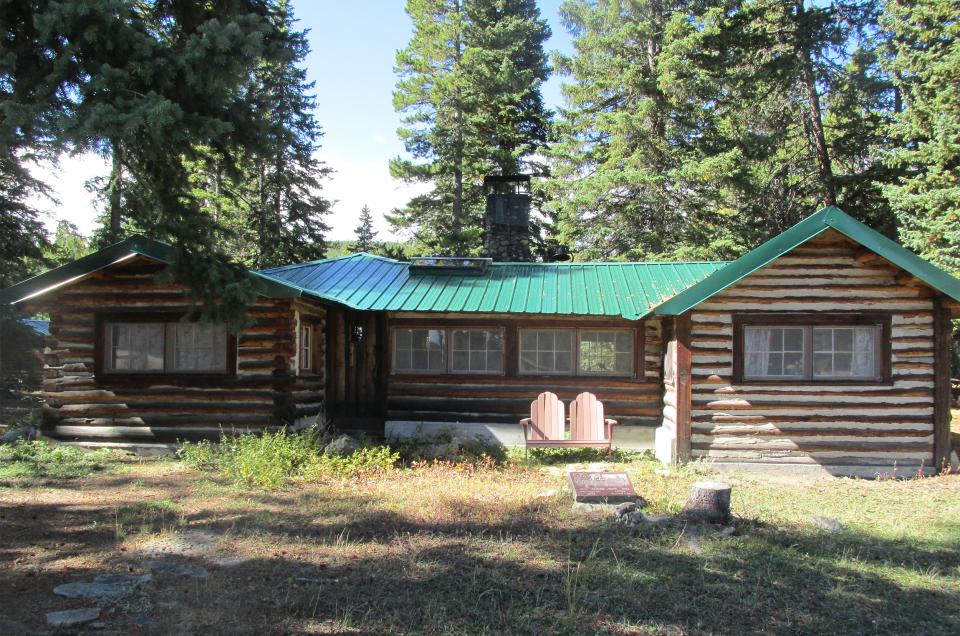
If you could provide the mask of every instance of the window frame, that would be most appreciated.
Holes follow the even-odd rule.
[[[575,370],[578,377],[598,377],[629,378],[634,376],[637,371],[637,345],[636,340],[638,336],[637,330],[626,328],[612,328],[587,327],[576,329],[576,342],[575,349],[576,366]],[[632,342],[629,351],[631,358],[631,370],[627,372],[609,371],[611,372],[598,372],[584,371],[581,367],[581,350],[582,336],[584,332],[606,333],[628,333],[632,338]],[[617,349],[614,341],[614,365],[616,362]]]
[[[298,360],[297,365],[297,370],[299,375],[311,375],[316,373],[316,323],[306,320],[301,317],[299,324],[299,331],[297,341]],[[305,351],[304,342],[304,333],[308,334],[308,342],[306,348],[307,356],[304,356]],[[303,364],[306,360],[307,364]]]
[[[541,321],[523,320],[513,318],[497,319],[481,317],[462,322],[442,318],[438,319],[418,316],[389,317],[386,331],[389,365],[384,365],[386,375],[393,378],[413,378],[425,375],[445,376],[451,379],[459,378],[466,380],[480,376],[514,378],[579,378],[586,382],[600,382],[612,380],[638,382],[654,382],[646,377],[646,322],[641,320],[627,323],[597,320],[568,321],[551,319]],[[520,372],[520,333],[526,329],[534,330],[589,331],[617,331],[632,332],[634,341],[632,371],[628,374],[608,374],[578,373],[579,361],[578,352],[579,336],[574,334],[571,372],[546,374],[539,372]],[[503,370],[501,374],[451,371],[452,331],[469,329],[500,330],[503,344]],[[395,363],[396,345],[396,333],[397,329],[438,329],[446,331],[449,343],[445,350],[449,360],[444,370],[431,372],[398,370]]]
[[[733,314],[733,366],[732,383],[737,384],[775,385],[794,384],[815,385],[832,384],[855,385],[891,385],[892,344],[891,339],[891,315],[887,313],[825,313],[821,314],[801,313],[771,313]],[[843,376],[815,377],[813,373],[813,352],[814,346],[813,329],[825,327],[860,327],[875,326],[879,330],[878,354],[878,377],[862,378]],[[806,327],[804,341],[804,373],[803,377],[787,376],[764,378],[752,378],[745,375],[745,331],[746,326],[771,327]]]
[[[577,327],[538,327],[534,326],[526,327],[517,327],[517,376],[564,377],[576,377],[579,363],[578,350],[579,340]],[[522,335],[524,331],[533,331],[540,332],[544,331],[561,332],[570,332],[571,351],[570,349],[571,368],[570,372],[555,371],[551,372],[539,371],[524,371],[521,363],[523,354],[522,343]],[[554,356],[556,351],[554,348]],[[537,351],[539,354],[539,347]]]
[[[417,325],[411,326],[401,325],[392,327],[390,331],[390,363],[391,374],[398,375],[449,375],[449,359],[448,350],[449,346],[448,327],[429,325]],[[421,370],[413,369],[397,369],[397,361],[396,334],[397,330],[409,330],[442,331],[444,340],[441,349],[443,360],[442,370],[428,369]]]
[[[157,313],[129,312],[96,312],[95,317],[94,356],[94,376],[98,379],[108,379],[112,383],[122,383],[126,381],[141,382],[147,380],[158,380],[174,378],[188,378],[199,383],[221,381],[225,378],[236,377],[237,371],[237,337],[227,329],[225,340],[226,349],[223,370],[177,370],[173,368],[176,351],[175,342],[170,337],[171,331],[176,332],[176,325],[185,318],[190,322],[200,322],[197,315],[184,312],[161,312]],[[112,342],[106,330],[112,325],[124,323],[151,323],[164,325],[164,369],[135,370],[111,368],[109,348]]]
[[[461,326],[459,325],[446,327],[447,349],[447,375],[495,376],[504,376],[506,372],[507,360],[506,332],[503,327],[483,326]],[[501,350],[501,369],[498,371],[492,371],[486,370],[482,371],[456,370],[453,369],[454,349],[454,342],[455,340],[453,334],[457,331],[475,331],[498,332],[500,336]]]

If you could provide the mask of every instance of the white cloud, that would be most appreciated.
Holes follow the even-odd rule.
[[[334,172],[323,184],[323,196],[335,203],[326,221],[331,227],[328,238],[336,240],[353,240],[361,208],[367,204],[371,209],[379,239],[388,240],[396,238],[390,231],[383,214],[403,205],[413,196],[427,191],[428,187],[423,185],[408,185],[391,178],[386,160],[360,161],[345,160],[332,155],[321,157]],[[63,155],[56,166],[46,162],[33,169],[33,175],[50,185],[57,203],[42,197],[32,202],[45,215],[44,222],[52,232],[58,219],[65,219],[77,225],[81,232],[89,235],[95,227],[99,210],[94,195],[86,190],[85,185],[90,179],[108,174],[110,165],[97,154],[83,154],[75,156]]]
[[[43,220],[51,233],[55,228],[58,220],[65,219],[75,224],[82,233],[89,235],[94,229],[98,212],[96,197],[86,189],[86,183],[93,178],[108,174],[109,168],[104,158],[92,153],[84,153],[76,155],[62,155],[57,163],[45,162],[36,165],[31,171],[34,177],[49,185],[54,200],[43,197],[35,197],[30,202],[45,215]]]
[[[334,172],[329,180],[323,182],[323,196],[335,203],[326,221],[331,227],[328,238],[338,240],[352,240],[362,206],[368,205],[373,213],[375,226],[380,240],[391,240],[396,238],[390,231],[383,214],[403,205],[413,196],[428,191],[429,186],[422,184],[409,185],[390,177],[388,163],[384,160],[359,162],[340,159],[333,155],[320,156]]]

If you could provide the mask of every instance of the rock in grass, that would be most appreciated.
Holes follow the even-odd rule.
[[[348,434],[342,434],[335,437],[324,449],[324,454],[328,456],[334,456],[345,457],[350,455],[361,448],[360,442]]]
[[[147,574],[137,576],[131,575],[114,574],[97,576],[93,581],[68,583],[58,586],[53,589],[54,594],[68,598],[92,598],[113,599],[125,597],[135,592],[141,583],[151,580],[153,575]]]
[[[46,620],[48,625],[56,627],[68,627],[75,626],[95,621],[99,618],[101,612],[101,608],[83,608],[52,612],[46,614]]]
[[[35,427],[28,426],[24,427],[18,428],[9,431],[0,436],[0,443],[7,444],[13,444],[21,440],[26,441],[37,439],[39,430]]]
[[[833,533],[841,531],[843,527],[838,520],[828,517],[816,515],[810,516],[810,520],[821,529],[829,533]]]

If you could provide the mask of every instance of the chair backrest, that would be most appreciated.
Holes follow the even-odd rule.
[[[557,395],[551,392],[543,392],[531,404],[530,418],[533,422],[528,431],[527,440],[563,440],[565,436],[565,411],[563,403],[558,399]]]
[[[584,392],[579,394],[570,406],[571,432],[571,440],[606,440],[606,430],[603,406],[593,393]]]

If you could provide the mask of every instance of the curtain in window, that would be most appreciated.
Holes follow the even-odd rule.
[[[856,377],[873,377],[878,375],[876,367],[877,353],[877,328],[873,327],[863,327],[854,329],[853,365],[852,374]]]
[[[744,340],[745,362],[744,375],[754,377],[768,376],[769,358],[767,350],[771,337],[772,328],[751,327],[744,330]]]

